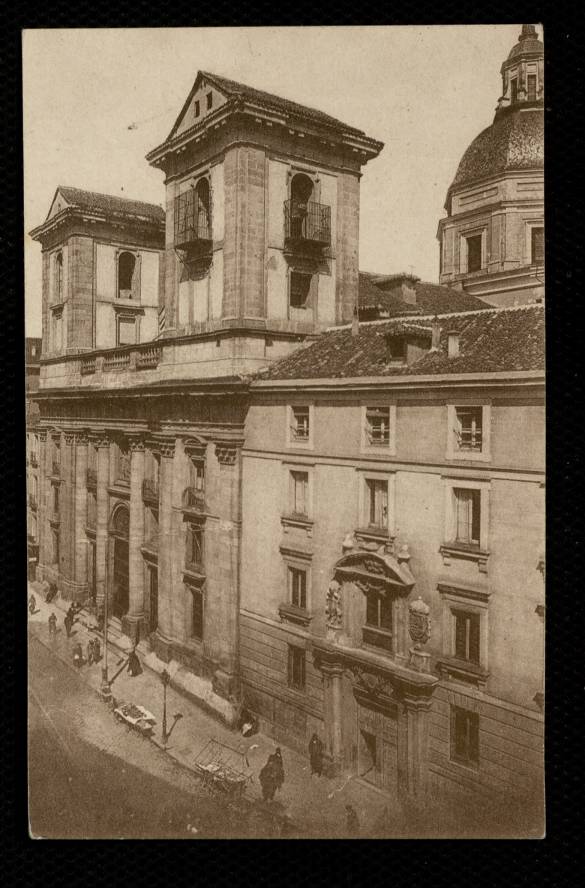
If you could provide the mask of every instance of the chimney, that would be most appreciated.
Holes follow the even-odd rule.
[[[359,321],[358,310],[357,306],[358,305],[354,306],[352,322],[351,333],[353,337],[357,336],[359,332]]]
[[[459,331],[452,330],[447,332],[448,340],[448,357],[453,358],[459,356]]]
[[[431,350],[438,350],[440,345],[441,328],[438,321],[438,318],[435,316],[432,323],[432,333]]]

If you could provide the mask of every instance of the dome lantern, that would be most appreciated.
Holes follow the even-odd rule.
[[[528,104],[533,105],[543,102],[544,86],[544,47],[538,36],[535,25],[530,24],[524,24],[517,42],[510,52],[501,69],[502,79],[502,94],[498,101],[496,115],[510,108]]]

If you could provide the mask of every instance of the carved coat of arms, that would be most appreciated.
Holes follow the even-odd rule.
[[[412,602],[409,607],[409,630],[410,636],[417,649],[421,647],[428,642],[431,632],[430,608],[420,597]]]

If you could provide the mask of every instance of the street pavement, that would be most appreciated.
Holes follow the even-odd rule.
[[[143,642],[138,649],[144,672],[132,678],[124,668],[111,687],[115,699],[145,706],[158,720],[151,741],[116,721],[111,708],[99,696],[102,662],[77,669],[72,662],[73,647],[79,642],[85,654],[88,638],[96,636],[94,619],[83,611],[75,624],[71,638],[67,638],[62,618],[69,603],[58,599],[47,605],[34,585],[28,587],[36,596],[37,610],[29,619],[29,766],[31,834],[39,836],[222,838],[235,837],[347,838],[345,806],[350,803],[358,814],[360,837],[448,837],[471,833],[472,826],[466,811],[428,803],[422,812],[354,777],[341,776],[335,779],[311,776],[308,758],[281,744],[286,781],[273,802],[262,801],[258,774],[277,743],[261,733],[245,739],[170,686],[167,691],[168,728],[176,712],[182,714],[165,749],[161,741],[163,688],[159,673],[163,667]],[[244,798],[233,801],[206,786],[195,772],[197,758],[210,740],[217,740],[239,753],[247,779]],[[110,680],[126,660],[129,640],[112,631],[108,655]],[[490,836],[483,807],[475,834]],[[57,636],[49,637],[48,616],[53,611],[58,618]]]

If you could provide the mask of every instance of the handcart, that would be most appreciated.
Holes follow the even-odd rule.
[[[209,740],[194,760],[195,770],[209,787],[218,791],[240,799],[244,792],[246,784],[252,777],[245,754],[215,740]]]
[[[117,719],[138,732],[143,736],[151,737],[156,721],[155,717],[147,710],[143,707],[134,703],[120,702],[114,710],[114,714]]]

